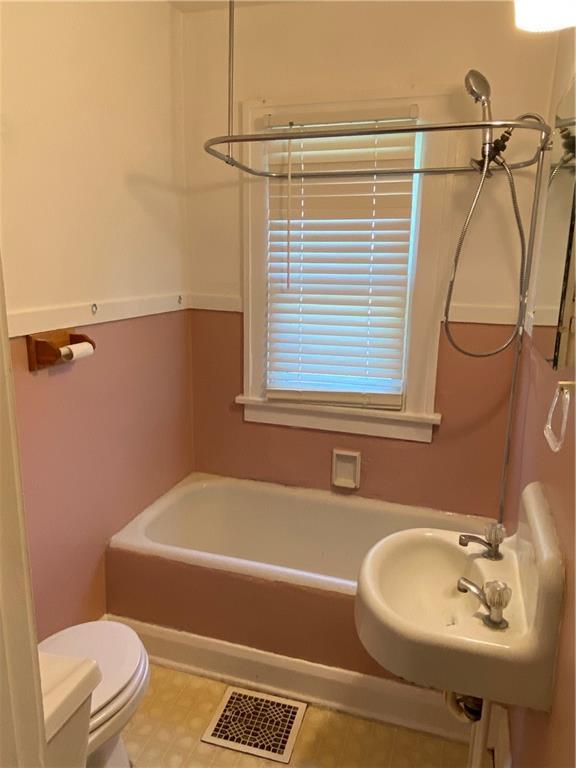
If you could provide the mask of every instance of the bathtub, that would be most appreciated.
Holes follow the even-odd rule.
[[[488,519],[378,501],[355,496],[193,473],[151,505],[112,538],[107,551],[107,581],[108,611],[114,614],[308,660],[371,674],[383,674],[359,643],[354,627],[353,606],[357,576],[364,555],[378,540],[397,531],[421,526],[481,534]]]

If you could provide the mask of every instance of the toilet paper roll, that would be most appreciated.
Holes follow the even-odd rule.
[[[62,359],[69,361],[80,359],[92,355],[94,351],[94,347],[88,342],[82,342],[61,347],[60,350]]]

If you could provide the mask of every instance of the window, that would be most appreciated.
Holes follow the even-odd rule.
[[[266,388],[268,397],[401,409],[404,391],[410,280],[416,236],[418,201],[418,176],[336,178],[269,180],[267,226],[267,341]],[[293,129],[295,137],[292,141],[270,143],[267,155],[269,169],[288,173],[345,169],[378,171],[387,167],[410,167],[418,163],[419,138],[412,133],[300,140],[297,132],[326,126],[308,125],[277,126],[282,130]],[[325,127],[363,128],[414,123],[413,117],[382,120],[335,123]]]
[[[308,106],[249,109],[250,130],[293,131],[294,139],[250,146],[250,163],[289,173],[289,180],[246,181],[247,238],[245,336],[245,392],[236,399],[245,406],[246,420],[429,441],[440,416],[433,411],[438,328],[430,332],[431,315],[421,310],[418,318],[413,310],[419,231],[421,177],[417,175],[379,177],[371,174],[346,178],[297,179],[299,171],[326,171],[345,168],[365,171],[418,166],[422,161],[423,148],[421,135],[410,133],[299,140],[298,133],[304,129],[416,124],[417,109],[400,99],[396,104],[373,103],[349,108],[329,104],[326,110]]]

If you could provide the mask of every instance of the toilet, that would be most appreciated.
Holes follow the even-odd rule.
[[[89,658],[95,660],[100,668],[102,679],[93,692],[91,702],[87,768],[129,768],[130,762],[121,737],[121,732],[134,713],[147,688],[149,677],[149,665],[147,652],[137,634],[126,625],[111,621],[94,621],[67,628],[43,640],[39,645],[39,651],[70,657]]]

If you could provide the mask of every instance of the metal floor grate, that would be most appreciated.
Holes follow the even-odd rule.
[[[239,688],[229,687],[212,720],[202,737],[202,741],[284,763],[289,762],[294,745],[306,708],[306,704],[266,694],[262,694]]]

